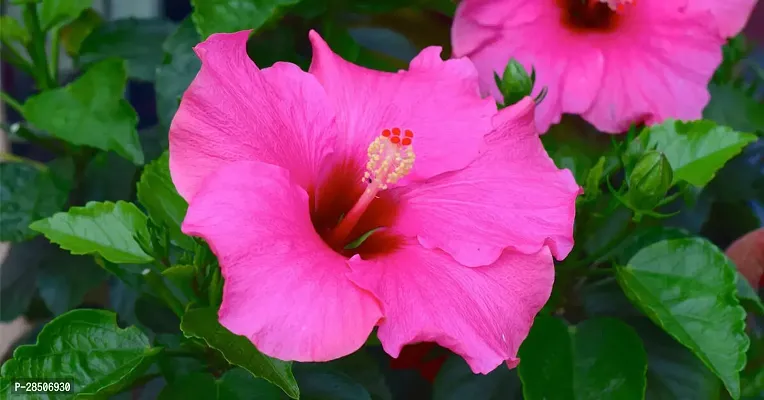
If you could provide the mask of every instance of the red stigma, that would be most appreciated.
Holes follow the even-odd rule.
[[[400,135],[401,131],[399,128],[393,128],[392,131],[393,135],[398,136]]]
[[[407,129],[406,131],[405,129],[405,136],[409,138],[413,138],[414,135],[412,131]]]
[[[411,144],[412,142],[411,138],[407,137],[401,141],[401,143],[402,145],[407,146]]]
[[[389,129],[385,129],[384,131],[383,129],[382,136],[387,137],[389,137],[391,135],[391,131]]]
[[[400,143],[401,141],[400,137],[396,136],[393,136],[390,140],[391,143],[396,144]]]

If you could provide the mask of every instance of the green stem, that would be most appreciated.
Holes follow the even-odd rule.
[[[27,47],[28,52],[32,60],[35,73],[34,78],[39,88],[43,90],[55,87],[54,83],[48,72],[47,54],[45,48],[46,39],[45,34],[40,27],[37,9],[37,5],[33,3],[27,3],[24,9],[23,16],[26,27],[30,34],[31,39]]]
[[[48,168],[46,165],[40,162],[23,157],[15,155],[11,153],[0,153],[0,161],[8,162],[23,163],[31,165],[38,169],[45,172]]]
[[[50,75],[55,85],[59,84],[58,83],[58,73],[60,50],[60,36],[59,27],[57,27],[52,30],[51,49]]]
[[[0,91],[0,99],[5,102],[14,109],[20,114],[23,114],[23,106],[17,101],[8,93],[4,91]]]

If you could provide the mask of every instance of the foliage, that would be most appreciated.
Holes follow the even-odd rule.
[[[52,154],[41,162],[5,153],[0,160],[0,240],[14,242],[0,269],[0,321],[10,321],[21,316],[45,326],[5,358],[0,383],[2,399],[20,379],[66,380],[74,389],[65,395],[37,394],[29,398],[136,398],[138,392],[161,399],[370,399],[419,398],[450,399],[680,399],[759,398],[764,392],[764,334],[760,317],[764,312],[759,290],[745,280],[721,248],[762,224],[764,205],[764,146],[759,138],[764,129],[764,104],[756,89],[764,86],[759,77],[747,80],[739,72],[746,60],[740,37],[724,48],[725,59],[710,84],[711,99],[700,121],[667,121],[609,138],[579,119],[567,116],[541,139],[557,167],[570,169],[585,193],[576,201],[575,250],[556,266],[555,290],[518,352],[522,361],[515,370],[501,367],[486,375],[474,375],[461,358],[436,347],[443,362],[431,383],[412,369],[395,370],[375,336],[349,357],[323,363],[290,362],[271,358],[217,322],[224,282],[218,262],[206,242],[183,234],[182,225],[189,204],[175,189],[169,170],[168,131],[182,95],[201,67],[193,46],[214,33],[253,29],[246,51],[261,69],[285,60],[306,69],[310,60],[308,30],[317,28],[338,55],[369,68],[392,72],[405,67],[418,50],[433,44],[449,49],[449,28],[456,4],[450,0],[192,0],[192,13],[179,23],[158,19],[105,20],[92,8],[93,0],[12,1],[24,18],[0,17],[3,60],[34,79],[37,92],[21,103],[3,91],[2,99],[24,119],[9,130],[14,139]],[[537,91],[536,102],[543,102],[546,88],[535,91],[536,75],[512,59],[495,80],[504,98],[499,109]],[[138,114],[124,94],[129,84],[137,81],[154,85],[158,123],[140,130]],[[69,82],[58,75],[59,51],[74,59],[76,73]],[[372,230],[346,249],[357,247],[377,230]]]

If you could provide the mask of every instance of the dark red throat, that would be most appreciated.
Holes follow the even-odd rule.
[[[615,30],[618,25],[621,16],[611,9],[607,3],[597,1],[583,0],[555,0],[561,9],[562,23],[571,30],[577,32],[609,32]]]

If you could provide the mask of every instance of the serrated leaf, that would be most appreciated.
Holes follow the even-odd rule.
[[[183,234],[180,228],[189,205],[177,192],[171,178],[169,168],[169,153],[165,152],[162,156],[145,167],[137,186],[137,194],[139,202],[144,206],[153,220],[167,227],[170,233],[170,237],[179,245],[185,249],[194,250],[194,242],[192,238]]]
[[[134,327],[123,329],[117,325],[116,314],[110,311],[79,309],[66,313],[48,323],[38,335],[36,344],[18,347],[13,353],[13,357],[2,366],[0,381],[0,393],[9,393],[12,380],[31,379],[66,380],[70,382],[73,389],[68,393],[42,394],[32,397],[42,399],[73,399],[79,396],[94,396],[106,397],[124,388],[143,373],[159,350],[151,347],[149,340],[140,330]]]
[[[199,34],[206,38],[214,33],[225,32],[235,32],[248,29],[257,30],[274,18],[280,15],[286,7],[297,4],[301,0],[241,0],[233,2],[226,0],[190,0],[194,7],[192,18]]]
[[[545,316],[538,316],[518,354],[522,361],[517,368],[523,387],[524,398],[528,400],[543,399],[570,399],[613,400],[644,399],[647,363],[646,355],[639,336],[626,324],[616,319],[600,318],[587,320],[573,327],[566,326],[564,322],[556,318]]]
[[[30,123],[54,136],[74,144],[94,147],[107,151],[113,151],[139,165],[145,161],[136,129],[137,116],[134,110],[123,97],[127,79],[124,60],[110,58],[95,64],[76,80],[65,87],[46,91],[29,98],[23,107],[23,115]]]
[[[8,43],[19,42],[24,45],[29,42],[30,38],[27,31],[17,20],[12,17],[7,15],[0,16],[0,37],[2,41]]]
[[[279,388],[262,379],[256,378],[244,369],[236,368],[226,372],[223,376],[218,379],[207,373],[195,373],[184,376],[167,385],[158,396],[158,400],[184,400],[193,399],[216,400],[278,400],[282,398]]]
[[[702,120],[687,122],[670,120],[646,129],[639,135],[638,139],[647,145],[647,149],[656,149],[664,154],[668,160],[673,170],[674,182],[685,181],[697,187],[704,187],[724,165],[728,161],[736,155],[740,153],[745,146],[756,140],[756,136],[752,134],[739,132],[725,126],[718,125],[711,121]]]
[[[162,46],[164,53],[164,61],[157,71],[155,88],[157,96],[157,111],[160,124],[168,128],[179,106],[180,98],[201,68],[201,63],[192,48],[202,40],[189,17],[180,24],[175,32],[169,36]]]
[[[516,371],[502,366],[486,375],[474,374],[461,356],[451,355],[440,369],[433,383],[433,400],[461,400],[470,398],[484,400],[522,400],[521,384]]]
[[[242,367],[256,377],[262,378],[278,386],[290,397],[296,399],[300,398],[300,392],[291,370],[292,363],[274,359],[263,354],[245,337],[234,334],[218,323],[217,310],[210,308],[188,309],[181,322],[181,329],[186,336],[202,339],[211,347],[221,352],[224,357],[232,364]]]
[[[122,201],[116,203],[106,202],[89,202],[83,207],[73,207],[69,211],[55,214],[51,217],[34,222],[30,227],[34,230],[41,232],[54,243],[76,255],[91,254],[99,254],[107,260],[114,263],[132,263],[136,264],[152,262],[153,258],[144,252],[135,237],[148,237],[147,217],[133,204]]]
[[[42,2],[40,14],[40,21],[41,27],[45,32],[55,26],[75,19],[86,9],[92,6],[93,0],[46,0]]]
[[[95,62],[111,57],[118,57],[126,60],[128,77],[145,81],[154,81],[157,67],[162,63],[164,54],[162,44],[171,32],[175,31],[175,26],[172,22],[161,19],[140,19],[131,18],[111,21],[102,25],[86,38],[82,44],[80,51],[80,61],[87,64]]]
[[[52,246],[44,237],[38,237],[28,241],[13,244],[2,260],[0,267],[0,321],[5,322],[12,321],[25,312],[35,294],[37,276],[43,259]]]
[[[712,84],[708,86],[712,98],[703,113],[704,118],[711,120],[721,125],[725,125],[737,130],[745,132],[749,132],[764,131],[764,103],[760,102],[749,96],[740,89],[735,87],[730,84],[722,85]]]
[[[659,241],[641,249],[631,258],[626,266],[619,266],[616,270],[617,279],[629,299],[653,321],[702,360],[724,383],[732,398],[740,398],[739,372],[744,368],[749,340],[745,333],[745,312],[739,304],[736,293],[734,268],[724,254],[711,243],[701,238],[686,238]]]
[[[76,256],[57,248],[53,248],[41,263],[37,281],[39,293],[49,310],[56,315],[60,315],[81,304],[87,293],[105,281],[108,276],[107,272],[96,264],[91,256]]]
[[[0,162],[0,241],[11,241],[16,242],[28,239],[38,234],[29,228],[30,223],[36,220],[47,217],[63,209],[67,201],[70,189],[66,183],[58,179],[46,167],[18,162]]]

